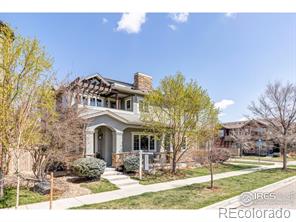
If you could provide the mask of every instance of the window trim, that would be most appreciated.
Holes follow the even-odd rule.
[[[132,109],[132,99],[130,98],[128,99],[126,99],[125,102],[125,109],[129,111],[133,110]],[[127,106],[127,102],[130,101],[130,107],[128,110]]]
[[[109,98],[105,101],[108,101],[108,105],[107,108],[116,109],[116,99],[108,97]],[[111,106],[111,102],[115,102],[115,108],[112,108]]]
[[[96,97],[96,107],[103,107],[104,102],[102,98],[98,97]],[[98,100],[102,101],[100,102],[100,106],[98,106]]]
[[[90,101],[89,105],[95,107],[96,107],[97,98],[95,97],[90,97]],[[92,105],[92,100],[94,100],[94,102]]]
[[[142,150],[141,147],[141,137],[142,135],[147,136],[148,136],[148,151],[151,151],[156,152],[157,148],[157,143],[156,136],[152,134],[149,134],[141,132],[131,132],[132,136],[131,141],[132,151],[138,151]],[[139,136],[139,150],[135,150],[134,147],[134,136],[137,135]],[[151,136],[154,136],[154,149],[150,149],[150,144]]]

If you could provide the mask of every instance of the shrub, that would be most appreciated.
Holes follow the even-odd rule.
[[[100,159],[96,159],[96,158],[91,157],[89,158],[81,158],[73,162],[72,167],[74,174],[80,177],[83,177],[91,179],[100,178],[100,177],[104,172],[106,166],[106,162]]]
[[[223,163],[229,159],[230,157],[230,153],[228,149],[222,148],[219,148],[211,150],[211,158],[213,163]]]
[[[46,167],[46,172],[52,172],[65,171],[67,170],[67,166],[65,162],[59,161],[52,161],[54,162],[49,162]]]
[[[139,157],[137,156],[131,156],[127,157],[124,161],[124,168],[126,172],[133,172],[138,171],[139,167]]]

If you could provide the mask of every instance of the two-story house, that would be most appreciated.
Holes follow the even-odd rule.
[[[73,89],[78,88],[79,95],[74,97],[80,98],[72,103],[82,110],[81,117],[87,120],[87,125],[85,135],[85,152],[86,156],[95,156],[106,161],[108,166],[116,166],[117,158],[121,158],[118,154],[142,150],[153,152],[160,152],[160,142],[156,140],[155,136],[144,132],[143,124],[140,120],[141,105],[141,101],[146,94],[152,89],[152,77],[146,74],[138,72],[134,74],[134,83],[128,83],[103,77],[98,74],[92,75],[85,78],[78,78],[71,83]],[[62,97],[60,102],[64,102]]]
[[[268,128],[268,123],[262,120],[256,120],[252,119],[252,120],[232,122],[222,124],[222,128],[220,130],[220,147],[234,149],[238,149],[242,148],[241,153],[247,155],[263,155],[270,155],[274,153],[279,154],[279,145],[274,139]]]

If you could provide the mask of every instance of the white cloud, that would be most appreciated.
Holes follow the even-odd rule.
[[[171,15],[170,13],[170,18],[173,20],[178,23],[183,23],[187,22],[189,15],[189,13],[172,13]]]
[[[104,24],[108,23],[108,19],[104,18],[102,18],[102,23]]]
[[[118,21],[116,30],[119,31],[124,31],[128,33],[138,33],[141,31],[141,27],[146,21],[146,13],[123,13],[121,19]]]
[[[247,121],[249,119],[245,117],[243,117],[238,120],[240,121]]]
[[[225,13],[225,17],[230,18],[235,18],[236,17],[236,13]]]
[[[224,110],[228,107],[234,104],[234,101],[232,100],[224,99],[220,101],[215,103],[215,107],[220,110]]]
[[[172,30],[175,31],[177,28],[175,25],[171,24],[167,26]]]

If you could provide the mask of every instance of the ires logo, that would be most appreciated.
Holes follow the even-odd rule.
[[[246,207],[250,206],[255,202],[253,201],[268,200],[276,199],[276,194],[271,192],[245,192],[240,195],[239,200],[242,205]]]

